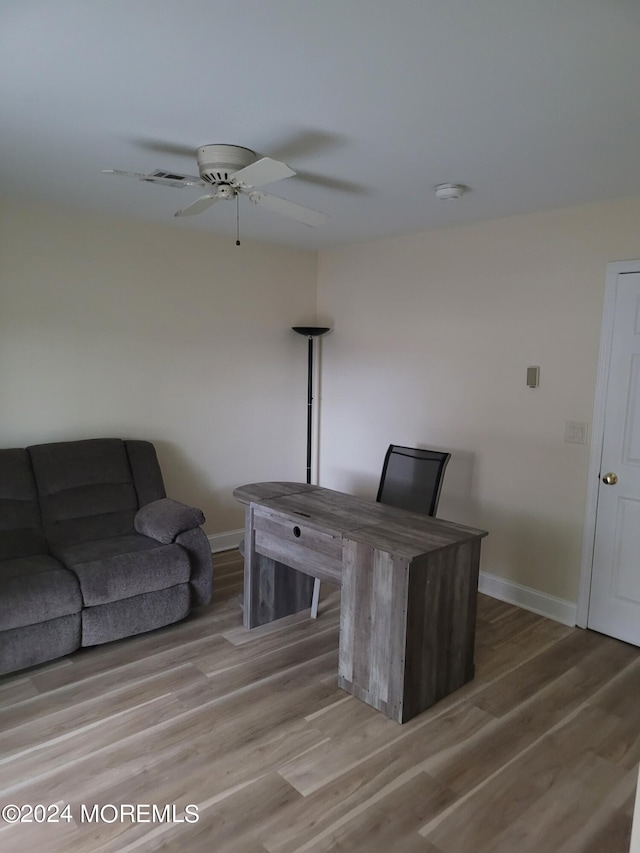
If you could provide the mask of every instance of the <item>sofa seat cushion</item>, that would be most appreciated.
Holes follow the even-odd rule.
[[[35,555],[31,556],[0,561],[0,630],[20,628],[80,612],[82,608],[82,599],[78,582],[74,574],[63,567],[59,561],[48,555]]]
[[[85,607],[113,602],[149,592],[168,588],[188,581],[190,576],[190,564],[187,552],[177,544],[164,545],[141,534],[131,534],[86,542],[58,549],[57,555],[78,578]]]

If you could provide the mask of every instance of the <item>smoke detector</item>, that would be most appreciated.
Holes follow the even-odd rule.
[[[444,200],[452,200],[460,198],[464,193],[468,191],[468,187],[462,184],[444,183],[435,187],[434,190],[437,198]]]

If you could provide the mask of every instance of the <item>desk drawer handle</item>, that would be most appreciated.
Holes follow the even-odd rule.
[[[298,539],[301,535],[301,531],[299,527],[298,526],[294,526],[293,531],[294,536]]]

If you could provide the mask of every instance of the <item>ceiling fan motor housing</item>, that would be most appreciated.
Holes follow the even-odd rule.
[[[197,148],[196,155],[200,176],[203,180],[213,185],[224,184],[228,183],[236,172],[252,163],[258,158],[254,151],[240,146],[211,144]]]

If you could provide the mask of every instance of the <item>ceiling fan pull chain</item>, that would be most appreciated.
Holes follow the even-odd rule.
[[[237,237],[236,242],[236,246],[240,246],[239,231],[239,193],[236,193],[236,237]]]

